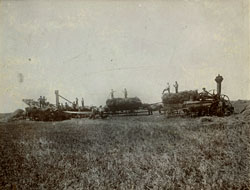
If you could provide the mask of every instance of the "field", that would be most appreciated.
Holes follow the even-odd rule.
[[[104,120],[76,119],[60,122],[43,122],[19,121],[4,123],[0,123],[0,189],[248,189],[250,185],[250,174],[249,170],[250,156],[250,123],[240,115],[236,115],[223,118],[214,117],[194,118],[168,118],[158,115],[150,116],[108,118]]]

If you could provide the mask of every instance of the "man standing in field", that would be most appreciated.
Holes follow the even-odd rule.
[[[69,107],[66,101],[65,104],[65,109],[68,110],[69,110]]]
[[[153,110],[152,105],[148,105],[147,109],[148,111],[148,115],[153,115]]]
[[[111,90],[111,94],[110,92],[111,98],[112,99],[114,99],[114,92],[115,92],[112,88]]]
[[[40,98],[38,100],[40,108],[42,107],[42,96],[40,96]]]
[[[42,101],[42,107],[45,107],[46,103],[47,98],[46,100],[45,96],[43,96]]]
[[[92,112],[89,118],[91,119],[95,119],[96,117],[96,113],[97,111],[95,107],[93,107],[92,106],[91,111]]]
[[[78,98],[76,98],[76,108],[78,108]]]
[[[127,94],[127,90],[128,89],[124,88],[124,97],[127,98],[128,92]]]
[[[64,110],[65,108],[62,102],[61,104],[61,109]]]
[[[75,101],[73,101],[72,106],[73,110],[77,109],[76,108],[76,105]]]
[[[98,112],[99,110],[99,114],[102,119],[104,115],[104,110],[102,106],[100,106]]]
[[[173,85],[175,89],[175,92],[178,93],[178,84],[176,80],[174,85]]]
[[[203,92],[201,93],[207,96],[209,93],[206,89],[207,88],[202,88]]]
[[[170,95],[170,87],[169,83],[167,83],[167,87],[163,90],[162,94],[166,93],[164,92],[167,91]]]
[[[82,107],[83,109],[84,107],[84,101],[83,97],[81,101]]]
[[[205,89],[207,88],[202,88],[203,91],[201,93],[202,96],[201,97],[202,100],[205,100],[208,96],[209,98],[209,92]]]

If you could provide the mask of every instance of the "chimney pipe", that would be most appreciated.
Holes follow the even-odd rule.
[[[221,84],[223,80],[223,79],[222,75],[221,77],[219,73],[218,75],[215,79],[215,80],[217,84],[217,95],[221,95]]]
[[[59,107],[59,91],[57,90],[55,90],[56,100],[56,107]]]

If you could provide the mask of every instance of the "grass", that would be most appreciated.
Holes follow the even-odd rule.
[[[19,189],[137,189],[247,189],[250,185],[249,177],[250,145],[250,130],[249,123],[238,117],[232,116],[228,118],[212,118],[212,121],[203,122],[198,118],[174,118],[168,119],[161,116],[145,116],[141,117],[124,117],[102,120],[96,120],[82,119],[59,122],[42,122],[20,121],[0,124],[0,189],[10,189],[15,186]]]

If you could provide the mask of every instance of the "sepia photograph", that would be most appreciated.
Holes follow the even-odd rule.
[[[110,190],[150,190],[169,189],[192,190],[234,189],[245,190],[250,189],[250,86],[249,37],[250,31],[249,12],[250,4],[249,0],[53,0],[0,0],[0,190],[42,190],[46,189],[75,190],[85,189]]]

